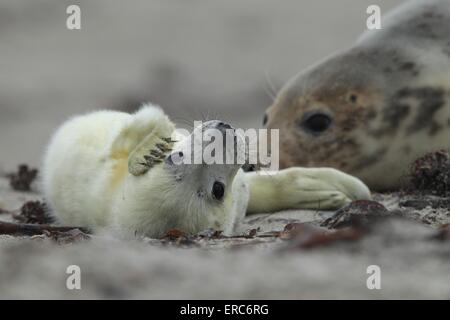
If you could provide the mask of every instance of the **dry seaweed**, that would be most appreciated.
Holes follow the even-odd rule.
[[[197,237],[201,239],[219,239],[223,237],[222,231],[220,230],[216,230],[211,228],[202,231],[197,234]]]
[[[64,245],[82,241],[87,240],[89,240],[91,237],[87,234],[81,230],[77,228],[73,229],[70,229],[66,231],[50,230],[51,231],[44,230],[44,235],[59,245]]]
[[[392,214],[381,204],[375,201],[365,200],[357,200],[344,207],[339,210],[331,217],[322,222],[321,226],[332,229],[336,229],[346,227],[368,227],[376,220],[380,218],[389,216]]]
[[[437,151],[428,153],[414,161],[410,167],[410,187],[411,191],[416,191],[427,194],[431,194],[441,196],[447,196],[450,192],[450,156],[448,152],[444,150]]]
[[[41,224],[49,224],[53,222],[53,218],[49,215],[49,212],[47,206],[44,202],[36,201],[29,201],[24,203],[21,208],[18,214],[13,214],[13,218],[18,221],[22,223]]]
[[[71,230],[78,229],[85,233],[87,233],[86,229],[79,227],[60,226],[42,225],[33,224],[17,223],[8,222],[0,221],[0,234],[3,234],[15,236],[26,236],[43,235],[54,232],[67,232]]]
[[[296,241],[296,246],[303,249],[310,249],[338,243],[343,242],[354,242],[359,240],[365,235],[364,231],[358,228],[346,228],[331,232],[310,232],[305,235]]]
[[[280,239],[289,241],[288,246],[282,249],[284,250],[301,249],[309,249],[326,246],[343,242],[355,242],[362,238],[366,233],[366,231],[357,227],[349,227],[333,231],[328,231],[312,225],[309,223],[293,223],[285,226],[284,230],[280,234]]]
[[[194,242],[194,237],[187,234],[183,231],[175,228],[172,228],[167,231],[165,235],[161,238],[161,242],[164,244],[165,243],[173,244],[177,246],[191,246],[196,245],[195,240]]]
[[[398,202],[400,207],[411,208],[418,210],[422,210],[428,207],[432,208],[433,209],[445,208],[449,208],[450,204],[450,198],[444,198],[430,199],[423,197],[419,199],[410,199]]]
[[[21,164],[23,165],[19,165],[18,170],[16,173],[11,173],[6,176],[8,177],[10,182],[10,186],[15,190],[22,191],[30,191],[31,189],[31,184],[35,179],[37,175],[38,171],[37,169],[29,169],[29,167],[25,164]]]
[[[223,240],[232,240],[234,239],[238,241],[241,240],[261,238],[271,238],[275,239],[279,236],[280,232],[276,231],[259,234],[260,229],[248,229],[245,233],[238,235],[227,236],[223,235],[222,231],[213,229],[212,228],[201,231],[199,233],[192,235],[188,234],[183,231],[179,229],[174,228],[168,230],[163,237],[160,238],[161,243],[187,247],[194,246],[199,246],[206,241]]]

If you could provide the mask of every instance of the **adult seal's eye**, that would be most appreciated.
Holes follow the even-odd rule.
[[[305,116],[301,122],[301,126],[307,131],[314,134],[319,134],[325,131],[330,127],[332,123],[332,119],[329,115],[322,113],[311,113],[313,114],[309,114],[305,115]]]
[[[220,201],[221,200],[223,199],[225,191],[225,187],[223,183],[218,181],[214,182],[212,190],[212,195],[215,199]]]

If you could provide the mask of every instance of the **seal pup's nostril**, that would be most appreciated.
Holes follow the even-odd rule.
[[[230,124],[223,122],[218,122],[216,126],[217,129],[222,130],[234,129]]]
[[[232,126],[230,124],[222,122],[219,122],[217,125],[218,128],[228,129],[232,129]]]

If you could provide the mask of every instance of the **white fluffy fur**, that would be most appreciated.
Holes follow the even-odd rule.
[[[169,228],[177,228],[193,233],[209,228],[223,229],[225,233],[232,233],[235,223],[248,212],[270,212],[282,209],[320,208],[325,209],[337,208],[354,199],[369,199],[370,193],[366,186],[357,179],[333,169],[313,169],[293,168],[270,174],[245,173],[240,169],[224,171],[222,176],[229,180],[226,188],[225,199],[221,202],[213,201],[206,195],[198,196],[194,188],[209,190],[210,181],[222,167],[205,167],[203,174],[206,178],[199,179],[197,175],[187,176],[181,181],[176,180],[164,163],[157,164],[148,171],[138,175],[129,173],[130,157],[138,150],[149,135],[157,133],[161,136],[168,137],[175,127],[162,110],[152,105],[145,105],[135,114],[112,111],[98,111],[70,119],[57,130],[51,140],[44,158],[43,172],[43,190],[56,218],[63,224],[87,227],[95,231],[102,228],[117,229],[131,235],[136,234],[154,237],[162,236]]]

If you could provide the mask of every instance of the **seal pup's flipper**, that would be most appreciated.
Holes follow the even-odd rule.
[[[290,209],[303,209],[326,210],[337,209],[345,205],[354,200],[362,200],[371,198],[370,191],[359,179],[334,169],[330,168],[290,168],[279,171],[265,172],[250,172],[245,174],[246,179],[250,189],[250,197],[247,209],[247,214],[266,212],[273,212]]]
[[[136,176],[144,174],[154,165],[161,162],[167,152],[171,150],[173,142],[170,138],[174,130],[174,125],[159,107],[146,104],[137,113],[133,114],[128,123],[121,131],[112,144],[111,153],[111,158],[116,159],[128,159],[128,171],[132,174]]]
[[[172,150],[173,144],[173,140],[162,133],[160,127],[156,126],[152,132],[144,138],[144,140],[133,150],[128,159],[128,168],[130,173],[136,176],[144,174],[152,167],[157,164],[162,162],[166,156],[166,154]]]

